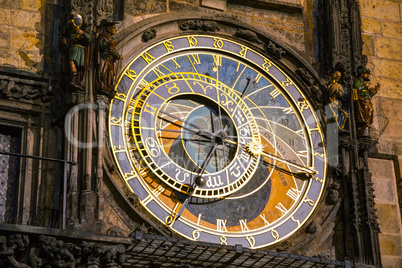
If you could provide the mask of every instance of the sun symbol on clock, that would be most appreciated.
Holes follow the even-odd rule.
[[[255,156],[261,155],[261,154],[263,151],[263,145],[261,143],[251,142],[245,146],[246,151]]]

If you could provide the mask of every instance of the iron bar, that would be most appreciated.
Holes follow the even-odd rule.
[[[0,151],[0,154],[15,156],[20,157],[29,158],[48,161],[63,163],[63,192],[63,203],[62,224],[62,229],[65,230],[66,226],[66,205],[67,185],[67,164],[72,165],[76,165],[77,163],[73,161],[63,160],[64,159],[59,159],[44,157],[29,155],[17,153],[8,152]]]

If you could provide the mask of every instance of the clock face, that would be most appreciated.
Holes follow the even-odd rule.
[[[309,102],[294,81],[268,58],[242,43],[220,37],[205,35],[190,35],[172,38],[155,44],[134,57],[121,74],[116,87],[117,93],[111,104],[109,122],[109,128],[113,153],[122,175],[143,206],[158,220],[185,238],[192,240],[256,248],[272,245],[290,236],[310,217],[320,198],[324,186],[326,173],[326,155],[321,127]]]

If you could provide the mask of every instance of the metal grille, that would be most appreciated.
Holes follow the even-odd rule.
[[[124,267],[229,267],[326,267],[345,267],[345,262],[288,254],[258,250],[247,249],[240,246],[229,246],[190,241],[156,236],[144,234],[140,232],[136,232],[132,244],[127,249],[126,253],[128,257]]]

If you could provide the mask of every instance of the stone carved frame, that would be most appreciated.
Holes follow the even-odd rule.
[[[197,14],[168,14],[154,17],[133,25],[122,30],[115,36],[119,53],[123,55],[122,66],[126,66],[141,50],[165,38],[190,33],[207,33],[231,39],[236,39],[243,42],[271,58],[277,65],[288,73],[299,85],[303,85],[304,91],[311,101],[324,127],[326,122],[322,100],[325,87],[324,82],[317,74],[314,69],[305,62],[302,57],[289,47],[266,33],[244,23],[225,16],[208,16]],[[325,244],[332,244],[333,225],[340,202],[338,198],[330,204],[325,202],[325,198],[328,194],[328,190],[326,190],[320,203],[310,220],[291,238],[280,244],[267,249],[310,255],[325,255],[324,251],[333,249],[321,249],[322,241],[330,241]],[[170,230],[146,216],[148,214],[139,206],[135,206],[136,202],[135,198],[127,187],[122,187],[124,181],[117,172],[109,173],[108,183],[116,189],[123,188],[122,195],[131,199],[138,214],[156,228],[156,232],[162,234],[169,234]],[[155,37],[143,42],[143,33],[152,29],[156,33]],[[114,160],[109,153],[106,161],[111,168],[114,164]],[[182,23],[190,23],[194,25],[193,30],[181,27]],[[327,182],[330,186],[333,182],[330,174]],[[312,232],[308,225],[316,226]],[[244,33],[239,36],[239,28]],[[333,192],[338,190],[331,188]],[[304,249],[299,245],[305,245]]]

